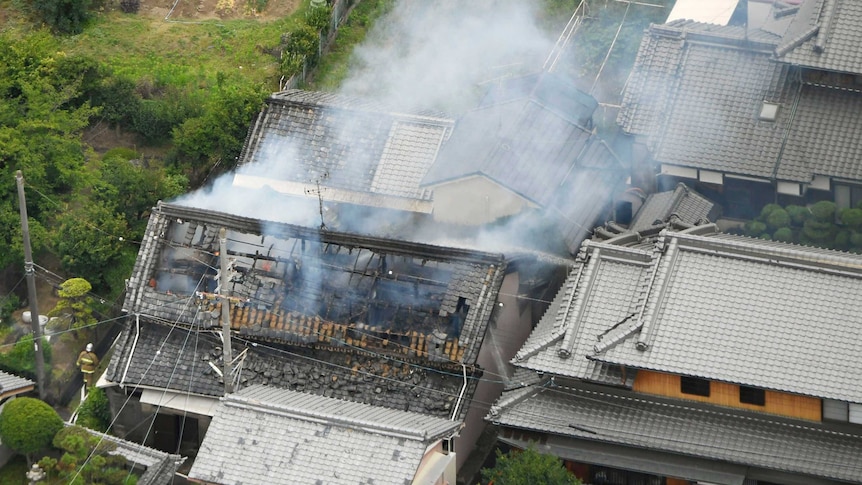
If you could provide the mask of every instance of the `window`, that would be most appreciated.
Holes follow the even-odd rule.
[[[710,382],[705,379],[683,376],[681,379],[681,392],[685,394],[689,394],[703,396],[707,397],[710,396]]]
[[[739,386],[739,399],[741,403],[752,404],[761,406],[765,405],[765,391],[762,389],[744,386]]]

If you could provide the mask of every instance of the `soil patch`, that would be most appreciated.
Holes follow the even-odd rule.
[[[286,17],[291,14],[300,6],[301,0],[141,0],[139,14],[154,18],[181,21],[225,20],[238,19],[256,19],[264,21]]]

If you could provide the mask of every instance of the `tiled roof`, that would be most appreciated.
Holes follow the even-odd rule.
[[[638,211],[628,228],[632,231],[639,232],[657,226],[664,225],[672,216],[676,216],[682,223],[695,224],[705,220],[714,222],[720,213],[720,207],[684,184],[680,183],[674,190],[650,195]]]
[[[452,121],[437,113],[400,113],[362,99],[333,94],[291,90],[272,95],[250,131],[239,161],[241,172],[264,176],[271,179],[306,184],[310,188],[323,187],[406,198],[430,199],[430,193],[419,187],[419,182],[434,160],[441,143],[450,133]]]
[[[662,26],[652,26],[644,38],[626,91],[618,121],[626,133],[645,135],[653,157],[659,163],[755,177],[810,183],[815,175],[856,180],[862,179],[862,171],[856,161],[862,158],[862,123],[857,115],[862,106],[862,93],[852,82],[838,76],[808,72],[800,74],[784,63],[776,61],[773,52],[779,37],[761,32],[758,42],[746,43],[744,30],[734,27],[720,27],[678,22]],[[763,102],[777,104],[775,120],[760,119]]]
[[[808,0],[803,3],[788,29],[777,51],[780,60],[791,64],[820,69],[858,74],[862,73],[862,4],[852,0]]]
[[[219,405],[189,476],[209,483],[232,484],[336,484],[411,483],[428,445],[455,432],[459,426],[458,422],[411,413],[261,386],[253,386],[223,399]]]
[[[235,332],[248,337],[309,347],[346,348],[456,366],[474,364],[506,267],[502,255],[316,230],[164,204],[154,210],[129,284],[124,308],[130,313],[166,323],[205,328],[220,327],[221,303],[215,298],[218,243],[217,230],[227,227],[228,251],[235,267],[228,293],[233,299],[230,321]]]
[[[91,434],[98,437],[105,441],[113,444],[113,449],[110,454],[122,456],[136,469],[144,469],[138,478],[136,483],[140,485],[166,485],[172,483],[175,477],[175,472],[186,458],[164,452],[106,434],[97,432],[86,428],[82,428]]]
[[[514,361],[516,365],[553,374],[602,381],[603,363],[688,375],[805,395],[862,403],[862,389],[855,384],[855,376],[862,372],[862,362],[854,345],[862,336],[862,329],[857,310],[862,302],[862,256],[727,235],[696,235],[710,230],[708,225],[677,233],[667,232],[649,249],[617,247],[611,244],[588,242],[565,285]]]
[[[806,426],[754,413],[719,411],[696,405],[682,405],[622,392],[601,392],[584,389],[571,389],[558,387],[512,391],[501,399],[502,406],[495,406],[486,419],[510,427],[549,433],[560,436],[670,452],[687,456],[712,459],[722,462],[772,469],[854,483],[862,483],[862,435],[836,432],[814,423]]]
[[[31,380],[14,375],[6,372],[0,371],[0,397],[6,397],[15,395],[33,389],[35,383]]]
[[[423,186],[432,186],[472,175],[482,174],[532,202],[544,206],[550,203],[571,172],[585,166],[591,168],[620,169],[620,162],[610,150],[600,150],[601,142],[593,136],[590,125],[590,117],[596,105],[594,100],[550,73],[533,80],[531,92],[520,87],[513,90],[517,97],[506,91],[491,97],[484,104],[460,117],[452,136],[444,145],[435,163],[423,179]]]
[[[780,110],[776,121],[759,120],[759,115],[763,100],[786,102],[783,90],[783,69],[772,60],[772,50],[778,37],[773,36],[773,43],[753,44],[740,49],[744,34],[742,28],[709,26],[681,23],[662,26],[652,26],[644,38],[624,96],[623,105],[618,121],[627,133],[647,135],[654,159],[662,163],[771,178],[780,151],[784,130],[790,118],[789,109]]]
[[[407,410],[432,416],[447,417],[453,413],[459,393],[464,382],[460,371],[435,369],[405,359],[385,358],[379,355],[357,352],[353,353],[305,348],[281,350],[241,337],[231,339],[234,358],[244,352],[236,379],[238,389],[259,384],[381,406],[392,409]],[[196,332],[142,321],[137,339],[135,325],[131,324],[121,335],[105,375],[109,382],[136,387],[162,389],[207,396],[220,396],[224,394],[223,380],[213,367],[223,370],[223,354],[220,339],[209,332]],[[470,377],[470,385],[465,394],[469,399],[478,381]]]
[[[796,114],[776,173],[778,179],[789,180],[810,181],[814,175],[823,175],[852,180],[862,180],[862,115],[862,92],[825,86],[807,85],[801,88]]]

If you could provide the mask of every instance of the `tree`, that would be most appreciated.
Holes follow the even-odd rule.
[[[0,354],[0,368],[35,379],[35,351],[32,334],[27,334],[22,336],[8,353],[4,354]],[[49,366],[52,358],[52,349],[48,341],[43,336],[42,341],[42,347],[43,355],[46,366]]]
[[[483,480],[489,483],[493,480],[494,485],[530,485],[537,484],[560,485],[578,485],[582,483],[564,468],[560,459],[552,455],[542,454],[532,447],[521,451],[513,450],[504,455],[499,449],[497,452],[495,468],[482,470]]]
[[[79,426],[68,426],[57,432],[53,440],[53,446],[65,452],[58,460],[48,456],[39,461],[40,466],[46,471],[50,479],[55,479],[55,483],[60,483],[74,485],[95,484],[114,485],[132,485],[137,483],[137,476],[130,473],[125,469],[126,461],[124,457],[110,453],[116,449],[116,445],[93,434]]]
[[[68,279],[61,284],[58,293],[60,298],[57,304],[49,313],[50,316],[57,316],[62,315],[68,318],[70,323],[70,328],[80,328],[96,322],[96,318],[93,315],[93,298],[89,295],[92,288],[91,284],[84,278],[77,277]]]
[[[89,17],[89,12],[90,0],[35,0],[33,3],[34,8],[41,17],[44,22],[57,32],[65,34],[77,34],[82,32],[84,24]]]
[[[0,438],[2,442],[16,452],[25,456],[30,464],[32,454],[49,446],[55,436],[63,427],[63,421],[56,411],[43,401],[34,398],[20,397],[8,402],[0,413]]]

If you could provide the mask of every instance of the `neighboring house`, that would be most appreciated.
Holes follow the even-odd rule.
[[[642,173],[634,178],[651,191],[649,174],[659,173],[659,185],[666,188],[683,180],[722,205],[727,215],[744,219],[756,216],[763,205],[773,202],[802,204],[825,199],[833,200],[842,208],[862,203],[862,117],[857,116],[862,110],[862,56],[857,48],[862,40],[862,4],[847,0],[808,0],[797,6],[775,1],[771,14],[755,28],[713,25],[682,20],[651,26],[642,41],[617,121],[636,146],[644,147],[642,159],[633,162]]]
[[[504,217],[525,215],[519,222],[523,227],[526,218],[542,218],[550,222],[571,253],[576,253],[579,243],[590,235],[588,230],[610,212],[611,199],[624,182],[627,170],[605,142],[595,135],[591,117],[599,103],[566,80],[552,73],[544,72],[534,75],[505,80],[488,91],[478,107],[460,116],[449,140],[443,145],[439,156],[422,181],[422,186],[433,190],[435,219],[464,224],[487,224]]]
[[[291,197],[303,205],[294,205],[288,222],[324,224],[336,230],[377,235],[382,228],[403,238],[421,238],[465,232],[464,228],[484,228],[507,218],[544,219],[572,254],[594,224],[608,214],[612,198],[628,173],[608,145],[594,134],[591,118],[597,102],[554,73],[542,73],[503,81],[490,87],[477,108],[454,120],[436,112],[404,113],[363,100],[335,94],[294,90],[273,94],[251,128],[232,184],[235,189],[270,190]],[[256,216],[266,218],[267,207],[255,207]],[[524,238],[519,243],[535,243],[535,239]]]
[[[102,440],[102,447],[106,441],[111,450],[107,453],[124,457],[130,469],[135,472],[137,485],[165,485],[174,483],[175,473],[185,460],[185,458],[175,454],[170,454],[147,447],[137,443],[133,443],[110,435],[85,428],[81,428]]]
[[[224,397],[216,409],[212,423],[189,475],[192,481],[210,484],[267,484],[326,483],[432,485],[455,484],[455,455],[448,440],[461,427],[459,422],[412,412],[384,408],[277,388],[255,385]]]
[[[588,483],[680,485],[698,483],[730,485],[780,484],[784,485],[862,483],[862,389],[857,382],[862,363],[856,344],[862,337],[859,309],[862,304],[862,256],[718,233],[713,223],[674,232],[668,229],[648,238],[620,236],[605,242],[586,241],[567,281],[514,360],[520,386],[510,386],[486,418],[500,426],[500,440],[518,448],[535,442],[540,450],[562,457],[570,469]]]
[[[479,353],[489,325],[514,328],[523,335],[502,346],[513,349],[496,359],[509,360],[529,330],[530,305],[516,299],[521,292],[516,269],[530,265],[526,260],[509,267],[503,255],[314,229],[162,203],[153,210],[134,270],[128,282],[124,309],[129,315],[128,326],[118,337],[104,379],[113,413],[118,416],[114,429],[120,435],[161,449],[195,455],[224,391],[224,347],[220,337],[222,304],[216,294],[229,295],[233,364],[230,377],[237,389],[260,384],[449,420],[461,426],[470,410],[480,428],[489,404],[472,412],[473,397],[480,385],[499,383],[499,376],[482,379],[484,367],[493,362],[495,347]],[[218,232],[225,227],[230,271],[230,287],[217,289],[216,274],[220,264]],[[509,295],[498,294],[505,287]]]
[[[18,395],[32,391],[35,385],[33,381],[0,370],[0,403]]]
[[[595,238],[610,239],[625,234],[636,237],[648,234],[655,234],[672,223],[686,227],[705,224],[718,219],[721,214],[721,207],[684,184],[680,182],[675,189],[649,195],[642,202],[629,224],[624,225],[614,222],[609,222],[603,227],[599,227],[594,230]]]

